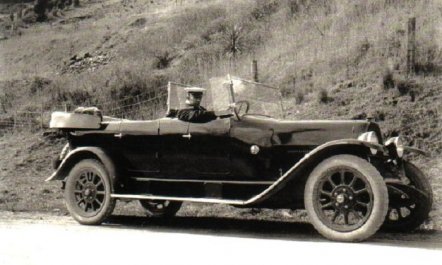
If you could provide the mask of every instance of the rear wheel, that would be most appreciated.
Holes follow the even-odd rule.
[[[304,197],[305,207],[312,223],[317,231],[325,237],[332,240],[343,241],[361,241],[370,237],[379,229],[383,222],[388,209],[388,195],[386,186],[383,179],[378,171],[369,163],[365,160],[352,155],[337,155],[322,161],[313,171],[308,178],[305,189]]]
[[[179,210],[182,204],[182,202],[175,201],[161,200],[140,200],[140,205],[145,209],[146,213],[149,217],[173,217]]]
[[[409,186],[410,186],[420,191],[420,193],[414,195],[403,190],[405,199],[390,203],[389,210],[382,228],[388,231],[404,232],[411,231],[417,228],[427,219],[433,203],[433,195],[430,183],[423,172],[413,164],[407,161],[404,161],[404,168],[406,177],[410,180]]]
[[[102,223],[112,212],[115,206],[115,199],[111,198],[111,182],[109,176],[104,167],[99,161],[92,159],[87,159],[81,161],[74,166],[70,172],[66,180],[65,197],[66,205],[72,217],[82,224],[89,225],[96,225]]]

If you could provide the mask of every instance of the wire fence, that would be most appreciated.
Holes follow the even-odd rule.
[[[103,116],[109,116],[117,118],[136,120],[150,120],[166,116],[168,92],[167,86],[162,86],[153,91],[149,91],[132,96],[128,96],[120,99],[97,102],[94,104],[83,104],[79,105],[68,103],[53,105],[49,108],[41,104],[39,111],[17,111],[10,113],[0,115],[0,134],[7,132],[34,131],[39,131],[48,129],[52,113],[56,111],[74,112],[77,107],[96,107],[101,110]]]
[[[130,96],[114,100],[99,102],[93,105],[99,108],[102,112],[104,116],[110,116],[118,118],[139,120],[148,119],[156,119],[165,115],[167,108],[167,92],[166,87],[159,87],[155,92],[150,91],[139,94],[135,96]],[[10,113],[4,114],[0,116],[0,133],[11,132],[18,132],[23,130],[34,131],[45,130],[49,128],[49,124],[52,112],[61,111],[72,112],[81,105],[71,104],[66,102],[65,104],[53,105],[48,109],[41,106],[39,111],[17,111]],[[82,104],[82,107],[87,106]]]

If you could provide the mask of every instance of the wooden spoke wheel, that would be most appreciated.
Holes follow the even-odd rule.
[[[362,158],[350,155],[337,155],[325,160],[318,165],[310,175],[306,185],[304,197],[306,209],[313,225],[322,235],[332,240],[347,241],[358,241],[365,240],[376,232],[382,224],[388,209],[388,195],[386,186],[380,174],[372,165]]]
[[[90,225],[99,224],[107,218],[112,212],[115,206],[115,199],[111,199],[111,182],[108,174],[102,164],[96,160],[90,159],[80,161],[74,166],[67,177],[65,192],[65,199],[67,207],[72,216],[80,223]]]

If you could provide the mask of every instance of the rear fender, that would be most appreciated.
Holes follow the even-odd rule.
[[[244,205],[253,205],[261,203],[268,199],[287,186],[287,183],[293,180],[297,180],[300,178],[296,185],[304,185],[309,174],[305,174],[305,170],[312,170],[315,166],[328,157],[340,154],[351,154],[366,158],[369,154],[370,156],[373,149],[386,155],[387,151],[386,148],[379,144],[371,143],[354,139],[343,139],[341,140],[331,141],[317,147],[308,153],[269,187],[259,194],[246,201]]]
[[[87,159],[96,159],[100,161],[105,167],[111,179],[112,183],[115,183],[117,175],[116,167],[111,157],[106,151],[101,148],[97,147],[81,147],[73,150],[67,154],[54,173],[48,178],[44,181],[63,180],[66,178],[70,171],[80,160]]]

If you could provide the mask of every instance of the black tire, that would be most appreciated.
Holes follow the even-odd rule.
[[[409,232],[419,227],[428,217],[432,207],[433,201],[433,192],[429,180],[421,170],[412,163],[404,160],[404,168],[406,177],[410,180],[409,185],[421,191],[425,196],[425,198],[411,199],[407,205],[398,206],[390,204],[389,206],[389,210],[382,228],[383,230],[393,232]]]
[[[169,218],[174,216],[179,210],[181,208],[182,202],[175,201],[153,200],[139,200],[140,204],[144,209],[148,217],[154,217]]]
[[[365,240],[378,231],[384,221],[388,208],[388,195],[387,188],[383,179],[377,169],[365,160],[356,156],[350,155],[336,155],[323,161],[314,168],[307,181],[304,194],[304,201],[307,212],[311,222],[315,228],[320,234],[329,239],[339,241],[348,241],[352,242]]]
[[[112,212],[115,206],[115,199],[111,198],[112,184],[109,175],[102,164],[98,161],[93,159],[86,159],[80,161],[73,167],[68,176],[66,181],[65,196],[66,205],[72,217],[80,223],[86,225],[97,225],[102,223]]]

